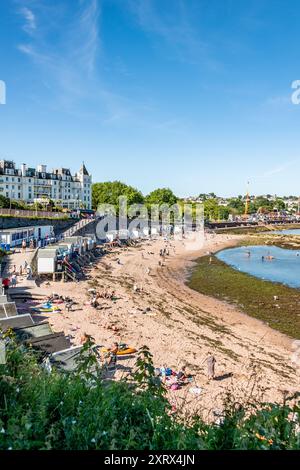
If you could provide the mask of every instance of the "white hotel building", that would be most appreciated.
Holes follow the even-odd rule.
[[[46,165],[38,165],[36,169],[27,167],[25,163],[18,170],[13,161],[4,160],[0,160],[0,194],[13,200],[19,201],[23,201],[29,204],[46,200],[53,200],[55,204],[60,205],[65,208],[74,209],[80,208],[91,209],[91,191],[92,179],[83,163],[78,173],[72,175],[69,169],[64,168],[54,169],[48,173]]]

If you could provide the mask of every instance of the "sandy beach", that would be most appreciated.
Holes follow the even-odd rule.
[[[45,282],[35,290],[49,296],[52,292],[72,297],[77,303],[72,312],[64,311],[43,315],[51,324],[54,331],[62,331],[72,337],[73,344],[79,344],[81,335],[85,332],[93,337],[98,345],[110,346],[114,341],[126,343],[136,349],[146,344],[152,353],[155,367],[167,366],[177,371],[185,364],[194,377],[193,382],[180,390],[170,392],[170,401],[178,409],[183,405],[189,409],[200,409],[206,418],[211,419],[213,411],[221,409],[226,392],[232,391],[237,400],[245,400],[251,395],[264,400],[281,401],[285,391],[295,392],[299,385],[299,377],[291,362],[292,340],[259,321],[244,314],[231,305],[200,294],[185,286],[185,281],[199,256],[236,244],[241,237],[237,235],[212,235],[208,234],[203,248],[194,252],[188,251],[184,241],[165,241],[161,239],[141,242],[140,246],[117,248],[100,259],[91,269],[89,280],[77,283]],[[88,289],[92,287],[101,292],[105,290],[115,291],[116,301],[101,299],[100,309],[95,309],[88,304]],[[205,361],[210,352],[216,357],[216,380],[208,381],[206,374],[207,367]],[[116,379],[134,365],[135,357],[119,362]],[[169,251],[162,266],[159,265],[161,248],[166,246]],[[193,394],[190,389],[196,385],[202,389],[200,394]]]

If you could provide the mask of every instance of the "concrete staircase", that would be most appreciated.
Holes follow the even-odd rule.
[[[71,227],[69,229],[62,233],[63,238],[69,237],[73,236],[78,235],[83,231],[83,229],[90,225],[91,223],[95,223],[95,219],[82,219],[77,222]]]

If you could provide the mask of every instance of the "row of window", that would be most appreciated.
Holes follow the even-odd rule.
[[[28,178],[28,181],[25,180],[25,184],[28,183],[34,182],[35,180],[39,182],[39,184],[47,184],[51,185],[51,181],[46,181],[38,179],[32,178]],[[12,182],[16,182],[21,183],[24,178],[17,177],[19,178],[11,177],[7,177],[6,175],[5,180],[7,182],[11,181]],[[68,187],[70,187],[72,183],[79,186],[79,188],[82,184],[80,181],[75,181],[71,182],[65,182],[65,186]],[[59,185],[63,183],[59,180],[59,181],[56,180],[52,182],[55,185],[59,184]],[[86,187],[87,187],[91,186],[91,183],[83,183],[83,186]],[[3,179],[1,179],[1,180],[3,183]]]
[[[21,193],[7,192],[6,190],[6,194],[5,192],[7,198],[16,199],[14,198],[20,199],[22,198]],[[58,199],[62,199],[69,200],[73,199],[80,200],[80,197],[75,197],[71,195],[66,195],[63,197],[58,197]],[[50,197],[52,196],[47,194],[43,193],[45,194],[35,194],[36,197],[46,196]],[[84,196],[84,200],[86,201],[90,201],[90,197],[88,196],[89,197]],[[32,193],[29,193],[28,195],[28,199],[32,199]],[[0,192],[3,191],[3,190],[4,189],[0,188]],[[56,194],[54,198],[55,200],[56,198]],[[16,195],[17,193],[17,197]]]
[[[12,178],[6,177],[5,180],[7,182],[12,181],[10,182],[15,182],[21,183],[21,178],[17,178],[11,177]],[[38,180],[38,184],[47,184],[51,185],[51,182],[48,183],[42,180]],[[65,185],[65,187],[71,187],[71,183],[70,182],[66,182]],[[81,183],[80,182],[76,182],[73,184],[76,184],[79,189],[81,185]],[[88,187],[92,185],[84,183],[84,187]],[[32,181],[30,177],[26,183],[31,183]],[[54,185],[57,185],[58,182],[57,181],[53,181]],[[3,180],[0,181],[1,182],[3,182]]]
[[[12,238],[11,236],[12,241],[16,241],[21,239],[33,237],[35,232],[34,229],[29,229],[31,230],[18,232],[12,234]]]
[[[7,184],[6,186],[5,184],[5,189],[15,190],[15,189],[21,190],[22,188],[22,186],[20,185],[16,186],[18,187],[16,188],[15,185],[11,185],[11,186]],[[54,188],[51,190],[51,188],[49,188],[49,192],[50,191],[53,191],[53,193],[59,192],[63,192],[63,190],[62,188]],[[64,192],[67,193],[71,193],[71,189],[67,188]],[[31,192],[34,188],[35,187],[28,187],[28,191]],[[84,190],[85,195],[87,192],[89,195],[90,191],[86,190]],[[45,190],[48,188],[44,188]],[[80,194],[80,191],[79,193],[76,194]]]

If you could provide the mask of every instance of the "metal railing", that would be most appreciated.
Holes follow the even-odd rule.
[[[81,219],[71,227],[65,231],[62,235],[64,238],[69,237],[70,237],[76,233],[79,230],[85,226],[92,222],[94,222],[94,219]]]
[[[26,210],[12,209],[8,209],[0,208],[0,216],[5,215],[17,217],[31,217],[52,218],[69,218],[71,217],[69,213],[57,212],[46,211],[36,210]]]

